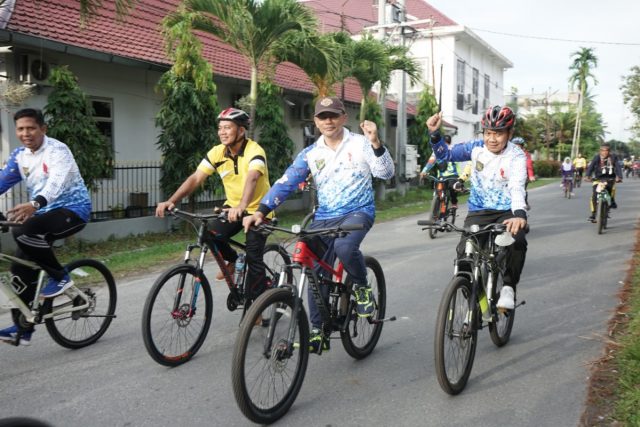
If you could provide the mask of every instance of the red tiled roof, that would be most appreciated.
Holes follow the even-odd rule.
[[[122,21],[117,20],[113,2],[105,1],[97,14],[83,27],[80,23],[79,2],[75,0],[16,0],[12,15],[5,28],[9,31],[136,60],[170,66],[170,62],[165,53],[164,42],[160,32],[160,25],[163,17],[176,10],[179,0],[139,0],[130,14]],[[340,28],[340,8],[345,4],[344,15],[347,29],[352,33],[358,33],[363,27],[374,25],[377,21],[377,9],[373,8],[371,0],[346,1],[340,0],[311,0],[302,2],[316,11],[322,31],[333,31]],[[213,66],[215,75],[250,80],[250,72],[248,62],[231,47],[204,33],[199,35],[203,43],[203,55]],[[285,88],[309,93],[313,91],[313,86],[302,70],[290,63],[278,65],[275,82]],[[433,16],[437,21],[436,25],[451,25],[455,23],[422,0],[406,0],[408,13],[421,19]],[[360,90],[356,82],[350,79],[345,82],[345,100],[359,103],[361,98]],[[387,102],[388,107],[395,109],[395,104]]]

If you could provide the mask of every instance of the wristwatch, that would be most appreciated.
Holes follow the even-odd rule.
[[[31,200],[33,201],[30,201],[30,203],[36,210],[40,209],[41,206],[39,202],[35,200]]]

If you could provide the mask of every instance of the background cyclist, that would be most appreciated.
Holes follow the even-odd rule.
[[[610,207],[616,210],[617,206],[615,199],[615,182],[622,182],[622,170],[616,155],[610,152],[610,147],[608,143],[603,143],[600,147],[599,153],[597,153],[587,167],[585,181],[591,181],[592,175],[594,178],[592,196],[590,203],[591,216],[587,219],[592,222],[596,222],[595,214],[595,210],[597,203],[597,183],[600,181],[607,181],[607,190],[610,194],[612,199]]]
[[[516,137],[511,140],[511,142],[521,148],[524,152],[526,157],[527,177],[527,181],[525,185],[525,194],[526,210],[530,210],[530,206],[528,202],[528,192],[526,191],[529,182],[533,182],[536,180],[535,175],[533,163],[531,154],[526,150],[525,145],[525,140],[521,137]]]
[[[445,161],[472,161],[472,167],[470,195],[468,200],[469,212],[464,224],[465,228],[474,224],[481,226],[493,223],[504,223],[516,241],[510,246],[505,272],[503,276],[504,285],[497,304],[498,308],[511,309],[515,308],[515,291],[524,265],[527,246],[525,231],[527,224],[527,215],[525,209],[525,186],[527,177],[525,152],[509,141],[513,135],[516,118],[511,108],[496,105],[487,109],[482,118],[483,139],[455,145],[450,149],[442,139],[439,131],[442,121],[442,113],[438,113],[429,118],[426,123],[430,133],[431,144],[438,160]]]
[[[575,168],[571,161],[570,157],[566,157],[560,168],[561,175],[562,179],[562,186],[564,190],[565,185],[572,185],[572,181],[575,173]],[[571,196],[573,194],[572,189],[574,188],[570,187]]]
[[[578,153],[576,158],[575,158],[573,162],[579,180],[583,178],[583,174],[587,165],[587,161],[581,153]]]
[[[427,163],[422,170],[419,177],[423,178],[428,174],[433,167],[437,165],[437,178],[450,178],[446,181],[447,188],[449,192],[451,203],[451,208],[457,209],[458,199],[457,194],[462,188],[461,184],[457,181],[458,177],[462,183],[468,178],[468,173],[465,175],[466,170],[460,171],[460,165],[455,162],[443,162],[437,163],[435,155],[432,153]],[[451,136],[445,134],[444,136],[445,143],[449,146],[451,145]]]

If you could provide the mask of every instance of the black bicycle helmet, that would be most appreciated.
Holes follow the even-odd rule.
[[[250,117],[245,111],[231,107],[224,110],[218,115],[217,120],[218,122],[223,121],[231,121],[238,125],[248,130],[250,122]]]
[[[515,125],[516,119],[512,109],[506,106],[503,107],[496,105],[488,108],[482,118],[481,124],[483,129],[498,130],[509,129]]]

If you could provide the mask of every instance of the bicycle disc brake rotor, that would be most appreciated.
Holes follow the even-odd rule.
[[[281,373],[285,371],[289,358],[288,344],[286,340],[282,339],[272,348],[271,355],[272,367],[275,372]]]
[[[185,327],[189,325],[193,316],[195,315],[195,310],[192,310],[191,305],[187,303],[183,304],[176,310],[172,313],[172,317],[176,320],[179,327]]]

